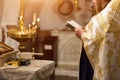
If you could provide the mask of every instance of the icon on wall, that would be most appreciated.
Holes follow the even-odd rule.
[[[72,13],[74,8],[74,6],[72,2],[67,0],[60,2],[58,6],[58,12],[62,15],[68,15]]]
[[[7,52],[11,51],[15,50],[14,49],[7,45],[1,42],[0,43],[0,55]]]
[[[76,10],[80,10],[79,3],[78,5],[79,0],[58,0],[57,3],[57,9],[58,13],[64,16],[70,15]]]

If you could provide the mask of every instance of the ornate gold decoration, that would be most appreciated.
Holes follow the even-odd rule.
[[[59,1],[58,12],[62,15],[68,15],[72,13],[73,11],[74,6],[72,2],[67,0],[61,1],[62,0]]]
[[[30,26],[30,25],[27,27],[24,26],[24,4],[23,0],[21,0],[20,3],[20,15],[18,19],[19,25],[19,27],[12,28],[8,29],[7,35],[12,38],[18,41],[19,43],[20,41],[19,49],[20,51],[24,51],[25,48],[24,43],[26,40],[35,38],[36,31],[37,27],[36,22],[34,22],[34,25]],[[37,16],[35,14],[35,16],[33,18]]]
[[[73,0],[75,1],[67,0],[58,0],[58,12],[62,15],[68,15],[72,13],[74,9],[74,8],[78,10],[80,10],[79,4],[79,0]]]
[[[79,9],[80,11],[79,0],[74,0],[75,7],[78,11]]]
[[[1,42],[0,43],[0,55],[1,55],[7,52],[11,51],[15,50],[14,49],[7,45]]]

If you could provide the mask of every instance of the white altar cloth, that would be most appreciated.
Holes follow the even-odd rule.
[[[47,78],[53,74],[54,74],[55,65],[54,61],[42,60],[31,60],[31,64],[27,66],[21,66],[17,68],[8,68],[0,67],[0,80],[46,80],[46,78]]]

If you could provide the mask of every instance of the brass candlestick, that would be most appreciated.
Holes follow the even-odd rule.
[[[24,51],[25,48],[24,43],[26,41],[30,39],[33,39],[35,37],[36,29],[37,28],[36,25],[34,25],[30,27],[31,26],[25,27],[24,24],[24,4],[23,0],[21,0],[20,3],[20,15],[18,19],[19,25],[19,27],[13,28],[8,29],[7,35],[12,38],[19,42],[20,44],[18,48],[20,51]]]
[[[24,51],[25,48],[24,43],[26,41],[30,39],[33,39],[35,36],[36,29],[34,28],[28,29],[30,28],[24,28],[22,31],[21,29],[17,27],[17,28],[14,29],[12,28],[8,30],[7,35],[12,38],[19,42],[20,44],[18,48],[20,51]]]

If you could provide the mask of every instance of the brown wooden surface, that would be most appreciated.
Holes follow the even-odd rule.
[[[35,49],[35,53],[41,53],[41,51],[44,55],[43,56],[39,55],[36,55],[34,56],[36,60],[37,59],[51,60],[55,61],[55,66],[57,66],[57,61],[58,63],[57,58],[57,52],[58,38],[57,36],[51,36],[50,31],[44,30],[39,30],[38,32],[37,30],[37,35],[35,39],[35,43],[32,42],[32,39],[24,42],[26,49],[23,51],[28,52],[32,52],[32,48],[34,45]],[[51,45],[52,46],[52,50],[45,50],[44,45]]]
[[[50,31],[46,30],[38,30],[37,33],[34,44],[31,38],[31,40],[28,40],[24,42],[25,46],[26,47],[25,52],[32,52],[32,48],[34,47],[35,48],[35,52],[38,53],[43,52],[43,48],[42,50],[43,46],[42,48],[44,39],[46,36],[51,36]]]
[[[43,43],[43,50],[44,56],[43,54],[43,59],[50,60],[56,61],[55,62],[55,66],[57,66],[58,62],[57,64],[58,60],[57,62],[58,58],[57,60],[57,54],[58,50],[57,52],[58,41],[58,37],[56,36],[46,36],[46,37]],[[48,45],[52,47],[52,49],[45,49],[45,45]]]

